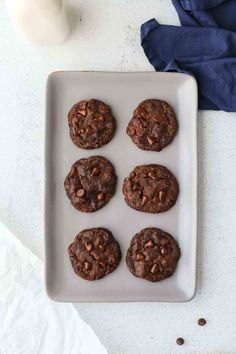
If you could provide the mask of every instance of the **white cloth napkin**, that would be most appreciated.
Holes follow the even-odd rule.
[[[48,298],[44,291],[42,274],[43,268],[42,261],[38,258],[17,239],[4,225],[0,223],[0,317],[1,321],[0,332],[0,354],[98,354],[107,354],[107,351],[101,343],[93,331],[79,316],[72,304],[55,303]]]

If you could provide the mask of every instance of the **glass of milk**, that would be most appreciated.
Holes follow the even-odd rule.
[[[6,9],[9,15],[20,31],[27,39],[36,44],[47,45],[54,44],[58,44],[64,41],[70,35],[70,28],[63,4],[63,0],[5,0]]]

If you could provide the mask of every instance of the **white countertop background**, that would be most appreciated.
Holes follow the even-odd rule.
[[[43,206],[43,175],[44,161],[43,154],[44,108],[45,84],[48,73],[58,70],[96,70],[119,71],[140,71],[153,70],[142,51],[139,39],[139,28],[142,23],[155,16],[161,23],[180,24],[170,0],[72,0],[68,2],[73,29],[72,35],[63,45],[48,47],[37,47],[22,41],[5,13],[3,0],[0,4],[0,192],[0,220],[34,252],[42,258],[44,253]],[[114,304],[80,304],[76,306],[82,318],[90,324],[111,354],[172,354],[176,353],[197,354],[236,354],[236,217],[235,213],[236,195],[236,113],[212,112],[198,113],[198,172],[199,176],[198,191],[198,278],[197,295],[193,301],[183,304],[152,303]],[[195,323],[199,317],[205,317],[208,321],[206,327],[200,327]],[[186,339],[186,344],[179,348],[174,341],[180,336]]]

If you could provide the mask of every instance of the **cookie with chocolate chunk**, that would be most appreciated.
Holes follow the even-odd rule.
[[[108,143],[112,138],[114,134],[115,128],[115,121],[112,114],[109,106],[103,102],[95,99],[91,99],[89,100],[83,100],[75,104],[70,110],[68,114],[68,122],[70,131],[70,135],[72,140],[75,145],[81,148],[86,149],[91,149],[98,148]]]
[[[178,123],[174,112],[170,105],[167,102],[156,99],[147,99],[140,103],[138,107],[134,110],[133,116],[128,125],[126,132],[131,138],[134,143],[141,149],[143,150],[160,151],[171,142],[175,135],[177,131],[178,127]]]
[[[142,230],[133,237],[131,241],[130,246],[127,252],[126,260],[128,268],[133,275],[147,280],[153,282],[157,282],[165,279],[171,276],[175,271],[180,255],[180,249],[176,240],[169,234],[157,228],[153,228],[149,227]]]
[[[64,185],[68,197],[71,201],[71,204],[77,209],[83,212],[93,212],[103,207],[111,198],[115,192],[117,177],[113,165],[105,158],[101,156],[93,156],[88,158],[82,158],[73,164],[70,171],[65,180]]]
[[[114,271],[118,265],[121,259],[121,253],[119,245],[110,231],[104,228],[93,228],[91,229],[83,230],[76,236],[74,242],[68,247],[68,251],[71,263],[75,273],[79,276],[87,280],[95,280],[100,279],[104,277],[108,274]]]
[[[163,212],[171,208],[176,202],[179,192],[178,182],[172,173],[165,167],[160,165],[151,164],[149,165],[145,165],[137,166],[124,181],[122,193],[124,194],[126,203],[132,208],[142,212],[157,213]]]

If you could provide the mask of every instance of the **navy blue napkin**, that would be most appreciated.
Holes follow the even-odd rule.
[[[178,14],[182,27],[160,24],[153,18],[141,26],[141,43],[147,57],[157,71],[173,71],[186,73],[194,76],[198,82],[199,96],[199,109],[216,110],[223,110],[232,112],[236,112],[236,0],[171,0]]]

